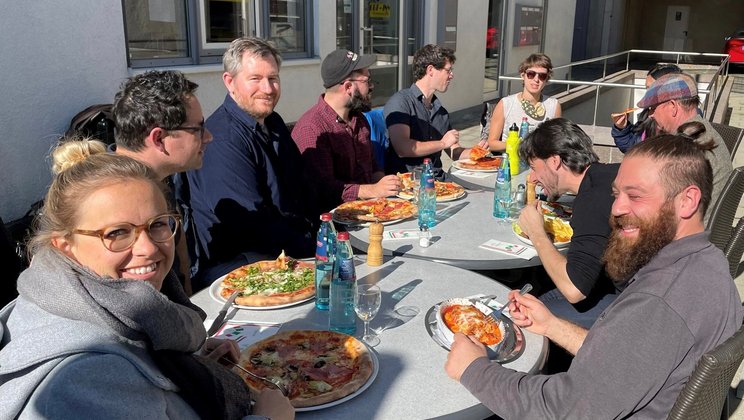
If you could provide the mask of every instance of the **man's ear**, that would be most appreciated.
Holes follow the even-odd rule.
[[[556,171],[560,168],[562,161],[559,155],[553,155],[548,158],[546,162],[547,162],[550,168]]]
[[[234,77],[228,72],[224,72],[222,76],[223,82],[226,88],[231,95],[232,96],[234,96],[234,85],[233,87]]]
[[[145,141],[147,147],[151,147],[161,152],[165,153],[167,152],[163,140],[167,135],[167,131],[160,127],[154,127],[149,133]]]
[[[677,206],[678,216],[685,219],[692,217],[696,212],[700,211],[701,197],[702,195],[700,189],[695,185],[690,185],[683,190],[678,196],[678,202]]]

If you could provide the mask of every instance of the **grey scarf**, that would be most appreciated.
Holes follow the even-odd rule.
[[[205,313],[189,301],[176,277],[172,272],[165,278],[162,289],[158,291],[146,282],[99,276],[52,249],[44,249],[34,255],[32,264],[18,279],[19,294],[43,309],[58,316],[88,322],[111,330],[121,337],[123,342],[140,346],[145,345],[158,366],[181,390],[180,394],[202,418],[239,418],[248,413],[250,400],[246,386],[239,377],[215,362],[192,354],[200,348],[206,339],[206,332],[202,323]]]

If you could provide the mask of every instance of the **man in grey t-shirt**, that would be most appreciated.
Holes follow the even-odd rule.
[[[611,219],[612,232],[604,257],[607,272],[616,282],[625,284],[624,290],[588,330],[556,317],[534,296],[510,292],[510,310],[515,323],[532,332],[545,336],[576,356],[567,372],[554,375],[534,375],[513,371],[487,359],[485,349],[474,337],[456,334],[445,368],[448,375],[461,383],[486,406],[502,417],[519,418],[665,418],[702,354],[711,350],[731,336],[742,324],[742,306],[722,252],[709,242],[703,226],[703,218],[711,199],[712,169],[704,154],[713,144],[700,144],[684,136],[664,135],[642,142],[626,154],[613,184],[614,200]]]

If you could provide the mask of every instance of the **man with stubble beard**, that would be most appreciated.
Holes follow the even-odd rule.
[[[343,202],[364,199],[378,198],[396,195],[401,189],[400,179],[395,175],[385,175],[375,160],[370,135],[370,127],[363,113],[371,107],[371,96],[374,86],[368,67],[375,63],[376,57],[372,55],[359,55],[349,50],[339,49],[329,54],[322,62],[321,71],[325,93],[321,94],[317,104],[304,113],[293,129],[292,136],[302,154],[307,178],[311,183],[321,211],[329,211]]]
[[[576,356],[567,372],[554,375],[533,375],[512,371],[488,360],[484,347],[472,337],[457,333],[445,366],[448,376],[459,381],[485,405],[503,418],[627,418],[657,419],[666,417],[700,357],[730,337],[742,324],[742,306],[722,252],[709,242],[703,226],[703,218],[711,198],[713,172],[704,154],[712,144],[701,144],[683,135],[664,135],[641,142],[626,154],[613,184],[612,231],[605,257],[607,271],[615,282],[624,284],[624,290],[588,330],[556,317],[536,297],[510,292],[510,310],[515,323],[528,330],[545,336]]]
[[[275,259],[283,249],[289,256],[300,258],[312,256],[315,248],[314,231],[315,207],[306,193],[308,189],[303,176],[301,156],[282,118],[273,110],[279,100],[281,91],[279,74],[281,59],[275,47],[267,41],[252,36],[233,40],[223,57],[224,70],[223,81],[228,92],[223,103],[206,121],[206,126],[213,135],[214,140],[200,170],[187,172],[187,182],[179,192],[186,195],[191,206],[196,227],[198,263],[195,288],[203,287],[238,266],[264,259]]]

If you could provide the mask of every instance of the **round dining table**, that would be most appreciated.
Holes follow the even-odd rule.
[[[420,258],[471,270],[498,270],[530,267],[542,265],[537,253],[527,260],[522,256],[493,251],[479,246],[490,240],[497,240],[508,244],[526,245],[514,232],[512,226],[513,219],[497,219],[492,215],[493,205],[493,191],[468,191],[465,197],[455,201],[437,204],[436,226],[431,229],[431,244],[427,247],[420,246],[418,237],[410,237],[402,239],[388,239],[383,235],[382,247],[384,255]],[[344,226],[349,233],[352,246],[365,252],[369,244],[369,224]],[[385,231],[418,232],[419,228],[416,216],[405,220],[384,226]]]
[[[365,264],[363,256],[357,256],[355,263],[358,284],[377,284],[382,290],[382,303],[378,314],[370,323],[370,327],[378,332],[379,343],[371,348],[379,370],[368,387],[352,398],[336,405],[328,404],[322,409],[297,412],[297,419],[417,419],[432,418],[483,419],[493,415],[461,385],[447,376],[444,367],[448,352],[431,337],[433,306],[451,298],[493,294],[499,303],[506,302],[509,288],[489,278],[473,272],[424,260],[399,257],[386,257],[382,266],[372,267]],[[232,310],[230,323],[267,323],[280,325],[279,331],[300,329],[325,330],[329,325],[329,312],[317,310],[312,300],[301,304],[275,310]],[[544,365],[547,354],[547,338],[522,330],[524,340],[523,350],[515,360],[507,362],[504,366],[521,372],[538,373]],[[215,287],[198,292],[191,300],[209,315],[204,325],[210,325],[222,306],[222,299],[215,297]],[[357,337],[362,335],[362,323],[357,319]]]

